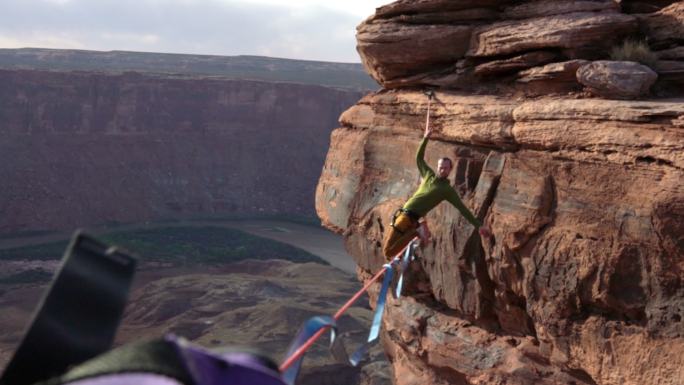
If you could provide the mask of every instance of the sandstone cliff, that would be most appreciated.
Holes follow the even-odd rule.
[[[395,384],[684,384],[684,217],[684,97],[681,86],[684,2],[662,1],[534,1],[518,2],[418,0],[400,0],[380,8],[357,28],[358,49],[367,70],[385,89],[364,98],[341,115],[318,186],[316,208],[324,226],[345,235],[346,246],[358,264],[360,280],[381,266],[380,244],[391,213],[417,188],[418,176],[413,157],[424,125],[427,99],[422,92],[425,88],[437,89],[432,118],[437,133],[427,148],[427,162],[433,165],[441,155],[455,159],[454,185],[466,203],[493,231],[493,239],[480,241],[476,231],[445,202],[427,216],[434,239],[419,252],[420,260],[411,267],[410,297],[390,301],[384,321],[383,345],[393,365]],[[610,48],[633,36],[644,36],[659,59],[642,70],[655,72],[659,81],[643,96],[596,97],[602,93],[584,83],[579,69],[607,60]],[[624,65],[605,79],[603,91],[624,83]]]
[[[329,133],[339,113],[364,94],[358,91],[303,84],[129,73],[57,72],[26,70],[0,70],[0,234],[24,231],[67,229],[106,222],[136,222],[163,219],[234,215],[313,215],[314,190],[329,142]]]

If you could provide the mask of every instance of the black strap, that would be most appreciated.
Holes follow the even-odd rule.
[[[126,303],[135,268],[135,259],[114,248],[109,247],[78,231],[74,236],[64,255],[61,266],[52,282],[50,289],[42,300],[25,335],[0,380],[0,385],[27,385],[62,374],[70,367],[79,364],[104,352],[110,348]]]
[[[416,222],[419,222],[421,216],[414,212],[410,210],[403,208],[400,209],[400,211],[404,213],[410,218]]]

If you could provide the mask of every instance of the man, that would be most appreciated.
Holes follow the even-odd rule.
[[[481,224],[479,220],[467,209],[461,201],[458,194],[451,185],[447,178],[453,168],[452,161],[448,158],[442,158],[438,161],[436,174],[424,160],[425,149],[432,130],[429,124],[429,108],[428,111],[428,119],[423,138],[416,155],[416,159],[421,178],[420,186],[410,199],[394,215],[391,226],[385,239],[382,252],[389,261],[393,258],[418,234],[424,240],[430,237],[425,223],[420,224],[420,219],[445,199],[455,206],[465,218],[479,230],[479,234],[484,237],[490,237],[490,230]]]

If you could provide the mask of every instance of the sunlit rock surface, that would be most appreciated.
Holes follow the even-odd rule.
[[[684,92],[676,84],[676,65],[683,62],[676,20],[682,2],[580,1],[567,2],[405,1],[385,5],[358,27],[358,48],[367,70],[386,89],[364,98],[341,115],[318,186],[316,208],[324,225],[345,236],[346,246],[359,265],[358,276],[364,281],[383,264],[380,247],[391,213],[409,197],[419,183],[414,155],[422,134],[427,106],[426,87],[437,90],[431,106],[435,136],[427,148],[426,159],[430,165],[443,155],[454,159],[453,183],[467,204],[493,231],[493,239],[480,240],[474,228],[450,205],[442,203],[427,216],[434,239],[419,251],[420,258],[411,268],[407,299],[390,300],[383,327],[383,346],[393,364],[395,384],[681,384],[684,378],[684,211]],[[609,60],[610,48],[636,33],[648,37],[661,61],[673,62],[668,76],[662,63],[651,69],[660,76],[647,99],[620,101],[615,94],[600,99],[585,91],[575,75],[579,68],[597,60]],[[431,44],[459,29],[464,36],[447,44]],[[435,37],[431,30],[444,32]]]

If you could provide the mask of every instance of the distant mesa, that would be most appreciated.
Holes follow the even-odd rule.
[[[21,49],[0,49],[0,69],[26,69],[64,71],[135,72],[182,76],[220,77],[234,79],[288,82],[319,85],[359,90],[378,90],[378,85],[364,70],[360,63],[343,63],[286,59],[246,55],[234,56],[201,55],[116,51],[64,50],[60,49],[23,48]]]

